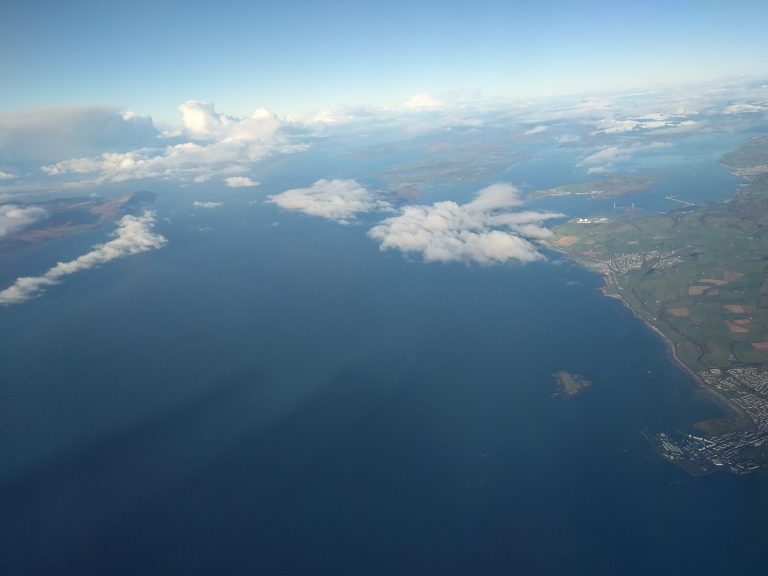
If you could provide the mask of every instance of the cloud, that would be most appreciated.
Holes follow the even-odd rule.
[[[63,159],[100,153],[106,149],[117,152],[121,152],[153,144],[159,132],[154,125],[151,117],[123,111],[113,108],[94,106],[72,106],[55,108],[33,109],[0,113],[0,165],[37,169],[39,165],[59,161]]]
[[[650,113],[639,117],[618,119],[614,118],[605,118],[594,123],[594,126],[599,129],[594,133],[617,134],[665,128],[676,128],[680,126],[688,126],[696,122],[686,121],[685,116],[679,114],[674,116],[664,113]]]
[[[420,93],[414,95],[401,105],[405,110],[425,110],[436,109],[442,107],[442,103],[427,93]]]
[[[598,151],[588,156],[581,161],[581,165],[592,165],[608,163],[612,164],[628,160],[632,155],[632,150],[629,148],[624,148],[617,146],[609,146]]]
[[[96,185],[142,179],[157,179],[202,182],[215,175],[223,175],[240,172],[250,168],[255,163],[273,154],[286,154],[306,149],[303,145],[282,144],[275,142],[245,141],[228,139],[223,141],[204,144],[189,142],[168,146],[162,149],[143,149],[125,153],[104,153],[99,156],[72,159],[41,167],[43,171],[52,176],[69,175],[88,175],[87,179],[78,181],[82,185]]]
[[[415,205],[403,207],[399,215],[385,219],[369,231],[369,236],[379,241],[381,250],[395,249],[405,253],[417,253],[427,262],[473,261],[483,264],[501,263],[511,260],[530,262],[544,258],[530,240],[548,237],[551,233],[539,224],[544,220],[561,215],[553,213],[533,211],[515,212],[509,211],[522,205],[518,189],[506,183],[497,183],[479,191],[473,200],[465,204],[448,201],[437,202],[431,205]]]
[[[197,200],[192,203],[193,207],[208,209],[215,209],[223,206],[223,202],[205,201],[197,201]]]
[[[764,112],[768,111],[768,107],[757,105],[745,103],[738,103],[740,104],[735,104],[725,107],[722,112],[725,115],[731,115],[747,113]]]
[[[344,110],[336,109],[334,110],[324,110],[319,112],[313,116],[307,121],[310,125],[314,124],[327,125],[337,125],[346,124],[352,122],[357,118],[352,114]]]
[[[9,180],[15,178],[13,174],[6,172],[0,170],[0,180]]]
[[[577,166],[584,167],[588,167],[588,174],[596,174],[608,172],[614,170],[617,164],[625,162],[637,153],[649,150],[672,147],[672,144],[665,142],[655,142],[647,144],[642,144],[630,146],[609,146],[601,149],[584,158]]]
[[[252,187],[259,186],[260,182],[252,180],[251,178],[242,176],[233,176],[225,179],[225,184],[229,187]]]
[[[268,196],[268,202],[275,204],[284,209],[339,221],[345,223],[353,219],[360,213],[390,209],[389,203],[378,198],[355,181],[338,179],[330,180],[320,179],[308,188],[294,189],[288,190],[279,194]]]
[[[275,114],[264,108],[257,109],[249,117],[239,118],[217,113],[213,103],[191,100],[180,105],[179,110],[182,116],[183,134],[195,139],[206,140],[223,140],[221,139],[271,141],[277,138],[279,130],[283,127],[283,122]]]
[[[162,247],[166,242],[166,238],[152,231],[155,221],[155,214],[151,211],[145,211],[141,216],[126,215],[121,218],[111,240],[105,243],[94,246],[93,250],[71,261],[58,263],[40,276],[18,278],[13,285],[0,292],[0,304],[8,305],[20,303],[39,295],[49,286],[57,284],[66,276],[102,265],[113,260]]]
[[[14,231],[25,227],[35,222],[43,219],[49,216],[48,212],[43,208],[34,206],[22,207],[11,204],[0,205],[0,237]]]
[[[266,109],[259,109],[244,119],[217,113],[211,103],[188,101],[179,107],[183,127],[178,130],[164,133],[162,139],[155,138],[152,145],[135,148],[125,152],[109,151],[96,155],[70,158],[42,166],[42,171],[50,176],[78,178],[75,183],[81,186],[92,186],[143,179],[177,180],[183,182],[204,182],[215,176],[229,176],[247,171],[256,163],[271,155],[292,153],[308,149],[306,144],[293,142],[283,129],[287,124]]]
[[[547,130],[547,126],[542,125],[538,125],[527,130],[522,134],[527,135],[534,135],[540,133],[541,133]]]

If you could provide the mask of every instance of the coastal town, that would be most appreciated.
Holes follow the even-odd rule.
[[[618,285],[615,277],[634,271],[655,269],[660,270],[668,269],[681,262],[681,258],[671,251],[650,250],[646,252],[622,253],[613,254],[609,259],[593,261],[591,267],[605,277],[614,286]]]
[[[727,367],[715,367],[689,362],[692,373],[701,384],[721,397],[739,416],[698,423],[699,433],[681,432],[644,433],[659,455],[693,475],[701,475],[723,470],[736,474],[747,474],[768,466],[768,365],[761,363],[752,364],[741,362],[732,353],[727,356]],[[678,331],[678,325],[658,322],[665,310],[671,311],[665,318],[688,320],[688,313],[681,312],[695,306],[710,306],[719,289],[727,285],[727,281],[717,281],[711,285],[705,283],[706,290],[692,290],[690,284],[684,290],[690,302],[672,305],[665,304],[660,294],[652,298],[640,290],[642,283],[627,280],[634,274],[644,275],[651,271],[663,271],[676,272],[683,259],[676,251],[655,249],[633,252],[616,252],[602,258],[592,258],[583,262],[603,276],[607,292],[633,301],[635,312],[665,337]],[[756,310],[747,318],[726,320],[725,316],[744,312],[749,306],[727,304],[722,306],[723,312],[722,324],[730,327],[731,336],[750,336],[750,332],[733,332],[739,325],[752,326],[756,317]],[[752,344],[752,349],[761,349],[762,343]],[[757,329],[753,327],[749,329],[753,335]],[[630,290],[637,297],[631,300]],[[701,349],[708,348],[705,342]]]
[[[758,470],[768,462],[768,368],[761,366],[724,369],[712,369],[700,372],[700,377],[705,384],[729,399],[746,416],[745,429],[738,429],[712,435],[702,436],[686,433],[659,433],[649,438],[661,456],[695,475],[710,473],[719,470],[727,470],[736,474],[747,474]]]

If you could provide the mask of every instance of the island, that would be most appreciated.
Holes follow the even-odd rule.
[[[528,157],[518,152],[516,143],[504,134],[493,133],[489,135],[472,130],[454,130],[434,138],[418,137],[356,150],[352,158],[373,159],[382,167],[368,175],[381,189],[402,200],[413,201],[421,198],[425,188],[443,186],[455,186],[480,183],[515,164],[525,161]]]
[[[564,371],[559,371],[554,374],[557,384],[557,390],[554,396],[567,398],[575,396],[581,393],[592,385],[592,382],[581,376]]]
[[[630,174],[596,179],[581,183],[564,185],[559,187],[535,191],[528,196],[529,201],[545,197],[552,196],[585,195],[594,198],[615,198],[649,190],[653,184],[661,180],[661,177],[653,175],[640,175]]]
[[[522,156],[504,149],[500,146],[478,143],[462,148],[447,145],[443,147],[433,146],[427,149],[423,157],[414,161],[398,165],[377,175],[387,188],[402,196],[401,190],[419,190],[427,186],[453,186],[471,184],[483,181],[495,174],[508,168],[512,165],[525,160]],[[413,199],[413,193],[411,192],[407,199]]]
[[[621,299],[633,312],[666,341],[672,358],[723,405],[728,416],[695,424],[695,433],[674,432],[648,436],[661,455],[692,473],[707,473],[722,469],[741,475],[768,465],[768,136],[750,139],[740,150],[724,156],[720,161],[744,181],[733,197],[720,203],[684,207],[664,213],[637,218],[630,214],[617,218],[579,218],[555,227],[547,245],[603,275],[605,294]]]
[[[155,201],[155,193],[143,191],[122,194],[118,196],[109,198],[89,197],[61,198],[44,202],[30,203],[13,203],[20,208],[39,208],[45,217],[0,237],[0,251],[7,252],[17,250],[46,241],[95,228],[118,219],[123,215],[140,213]]]

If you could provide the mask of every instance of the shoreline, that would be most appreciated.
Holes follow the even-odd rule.
[[[561,255],[597,274],[601,277],[603,284],[601,291],[605,296],[618,299],[628,310],[646,326],[662,339],[667,350],[667,354],[676,365],[695,382],[697,389],[703,391],[714,402],[724,410],[726,414],[720,419],[725,420],[731,419],[746,423],[751,427],[755,426],[754,420],[738,405],[718,390],[706,384],[699,375],[679,358],[674,342],[660,329],[643,316],[636,310],[619,293],[611,293],[608,289],[612,284],[610,276],[592,265],[588,262],[577,258],[558,246],[554,242],[544,241],[540,245]],[[722,200],[729,201],[738,197],[753,178],[758,175],[767,171],[763,169],[755,173],[724,163],[721,158],[718,163],[741,181],[740,186],[730,195]],[[768,169],[768,163],[760,167]]]
[[[681,360],[677,354],[674,342],[660,329],[638,313],[621,295],[607,292],[608,282],[605,274],[600,274],[604,284],[601,290],[604,296],[618,300],[638,319],[664,342],[667,354],[674,363],[695,382],[696,388],[704,392],[717,404],[727,412],[723,419],[739,419],[754,425],[753,420],[736,404],[717,390],[707,385],[698,374]]]
[[[616,299],[649,329],[657,335],[664,342],[667,354],[674,364],[684,372],[695,383],[695,387],[709,396],[712,401],[722,408],[726,412],[722,419],[737,419],[748,423],[752,426],[754,422],[751,417],[732,401],[715,389],[707,385],[696,372],[683,362],[677,354],[674,343],[667,335],[641,315],[619,294],[609,292],[608,289],[611,284],[608,276],[588,263],[574,257],[565,251],[547,242],[544,247],[564,256],[583,267],[599,275],[603,284],[599,291],[606,297]]]

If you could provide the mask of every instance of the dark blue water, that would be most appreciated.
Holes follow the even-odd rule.
[[[0,455],[0,573],[101,575],[290,574],[570,574],[682,575],[763,574],[768,554],[768,478],[719,475],[693,479],[654,456],[640,430],[679,429],[718,413],[667,358],[663,344],[617,302],[599,294],[600,278],[556,259],[528,266],[426,265],[379,251],[363,224],[342,226],[247,203],[272,190],[226,191],[223,209],[192,212],[187,191],[163,194],[158,200],[159,230],[169,238],[168,246],[71,277],[39,299],[0,311]],[[56,250],[81,251],[99,235],[95,231],[8,261],[7,273],[44,271]],[[552,398],[558,369],[579,373],[595,382],[590,390],[572,399]]]

